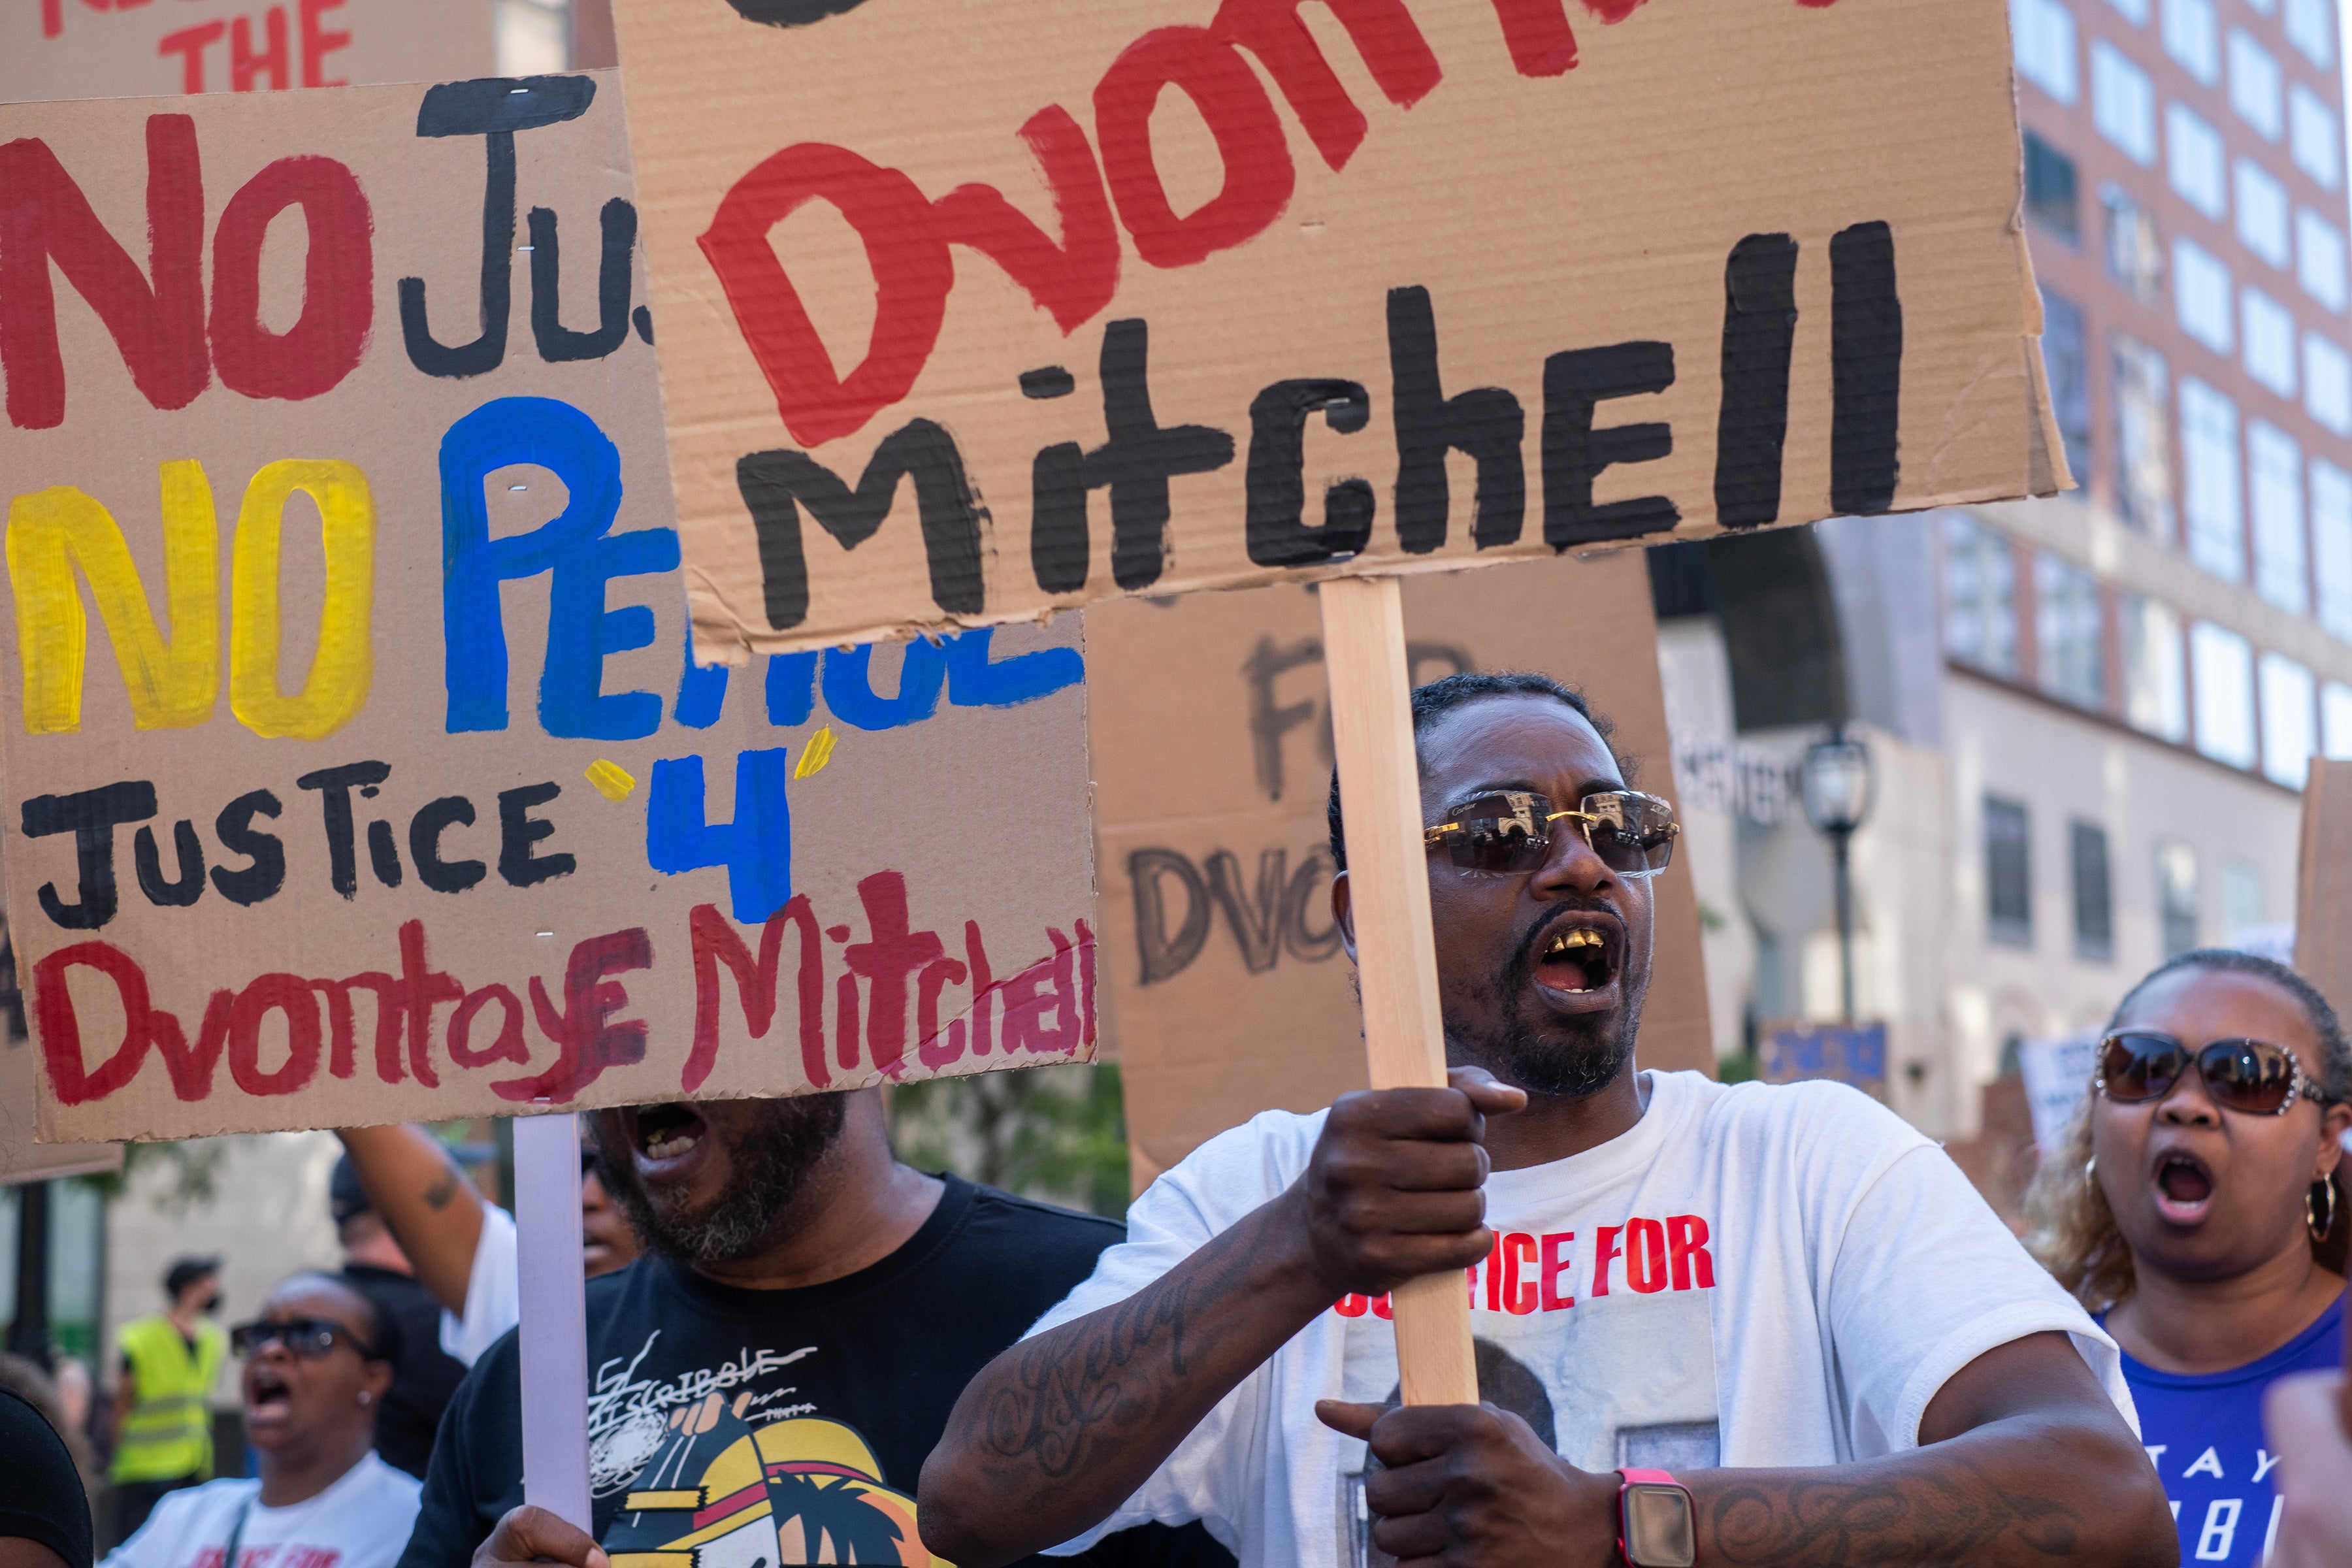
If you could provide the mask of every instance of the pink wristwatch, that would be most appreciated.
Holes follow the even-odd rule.
[[[1618,1552],[1627,1568],[1695,1568],[1697,1562],[1694,1503],[1690,1493],[1668,1471],[1624,1468],[1620,1472]]]

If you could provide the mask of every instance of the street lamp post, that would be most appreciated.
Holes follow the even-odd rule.
[[[47,1313],[50,1196],[48,1182],[31,1182],[17,1186],[17,1236],[15,1314],[6,1339],[6,1352],[32,1360],[47,1371],[52,1367],[52,1348]]]
[[[1808,748],[1801,767],[1801,792],[1808,822],[1831,840],[1834,868],[1834,894],[1841,961],[1843,1018],[1850,1026],[1855,1017],[1852,887],[1849,853],[1853,836],[1868,817],[1873,794],[1873,760],[1866,743],[1848,737],[1841,721],[1828,738]]]

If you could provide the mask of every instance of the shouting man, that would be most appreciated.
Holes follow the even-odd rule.
[[[1144,1194],[1091,1278],[967,1387],[919,1489],[930,1549],[973,1568],[1148,1521],[1202,1521],[1248,1565],[1404,1562],[1679,1568],[1699,1563],[2170,1563],[2177,1551],[2163,1493],[2136,1438],[2115,1345],[2026,1254],[1937,1147],[1873,1101],[1840,1085],[1721,1086],[1696,1073],[1637,1072],[1633,1047],[1651,972],[1652,876],[1670,860],[1675,831],[1666,802],[1629,791],[1601,725],[1576,694],[1542,676],[1462,675],[1423,688],[1412,699],[1451,1088],[1353,1094],[1311,1118],[1272,1111],[1205,1144]],[[1482,1405],[1402,1407],[1387,1291],[1413,1277],[1467,1268]],[[1350,888],[1343,868],[1331,897],[1352,954]],[[1329,818],[1336,863],[1346,865],[1336,784]]]
[[[441,1425],[404,1568],[556,1561],[582,1568],[689,1563],[721,1568],[826,1562],[933,1564],[917,1531],[913,1483],[965,1381],[1087,1274],[1120,1227],[907,1166],[893,1157],[877,1089],[784,1100],[660,1105],[593,1113],[597,1174],[645,1249],[635,1262],[587,1282],[590,1473],[595,1538],[540,1510],[524,1507],[518,1339],[509,1331],[478,1359]],[[1202,1531],[1153,1528],[1104,1542],[1096,1560],[1108,1564],[1230,1563]]]

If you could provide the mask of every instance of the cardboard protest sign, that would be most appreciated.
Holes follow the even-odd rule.
[[[121,1145],[110,1143],[42,1143],[36,1142],[36,1057],[24,1019],[22,999],[16,991],[13,959],[6,959],[0,978],[0,1185],[120,1169],[124,1156]],[[0,958],[5,958],[5,944],[0,942]]]
[[[0,9],[0,102],[257,90],[488,77],[495,68],[495,0],[18,0]]]
[[[1016,619],[1108,596],[1432,569],[1761,525],[2049,492],[2066,484],[2040,377],[2038,304],[2019,221],[2020,154],[2005,12],[1990,0],[1202,0],[946,7],[890,0],[618,0],[692,613],[704,653],[720,657]]]
[[[2306,785],[2301,831],[2298,911],[2294,961],[2295,968],[2325,994],[2341,1016],[2352,1016],[2352,761],[2314,758]]]
[[[0,240],[9,594],[0,598],[9,909],[43,1069],[44,1137],[161,1137],[833,1088],[1090,1055],[1094,973],[1082,669],[1076,623],[776,659],[757,676],[689,665],[617,77],[609,74],[290,94],[0,108],[0,177],[18,212]]]
[[[1103,984],[1124,1085],[1127,1125],[1139,1184],[1207,1138],[1269,1107],[1310,1111],[1368,1082],[1360,1015],[1331,915],[1326,805],[1332,763],[1318,595],[1297,586],[1104,605],[1087,613],[1090,721],[1102,886]],[[1535,564],[1506,574],[1433,574],[1406,583],[1406,631],[1415,685],[1464,670],[1540,669],[1578,687],[1606,719],[1640,788],[1675,797],[1646,570],[1638,553]],[[1685,864],[1657,878],[1652,982],[1640,1035],[1640,1062],[1658,1068],[1712,1068],[1697,903]]]

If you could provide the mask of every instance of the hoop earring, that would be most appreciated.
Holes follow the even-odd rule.
[[[2336,1218],[2336,1198],[2332,1178],[2323,1178],[2315,1182],[2306,1194],[2306,1224],[2314,1243],[2324,1243],[2332,1233]],[[2315,1194],[2324,1190],[2326,1194],[2325,1219],[2321,1218],[2315,1202]]]

